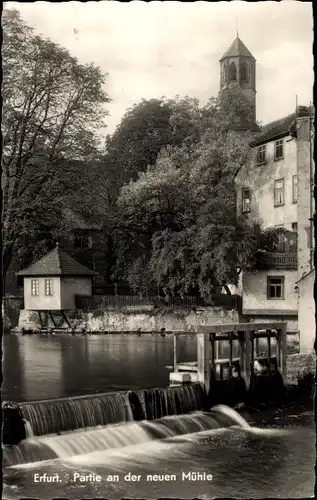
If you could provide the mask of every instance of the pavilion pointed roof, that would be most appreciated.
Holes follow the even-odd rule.
[[[226,58],[231,57],[235,57],[239,56],[252,58],[254,61],[255,59],[251,53],[243,43],[239,37],[238,34],[236,38],[233,42],[229,48],[225,53],[220,60],[221,61]]]
[[[39,260],[27,268],[15,273],[20,276],[90,276],[98,274],[79,263],[63,251],[57,243],[55,248]]]

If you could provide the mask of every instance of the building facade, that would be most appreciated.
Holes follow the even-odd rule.
[[[255,268],[240,275],[240,287],[242,291],[243,314],[250,320],[255,321],[260,320],[279,319],[288,321],[291,329],[297,326],[299,299],[297,281],[313,270],[313,218],[315,210],[312,191],[314,166],[313,161],[313,108],[298,106],[294,112],[261,128],[260,132],[254,134],[251,146],[253,153],[249,162],[240,169],[236,177],[237,215],[244,218],[251,225],[256,224],[264,231],[277,234],[277,242],[272,249],[263,248],[263,252],[259,252]],[[221,92],[226,90],[228,85],[234,78],[252,107],[254,119],[256,115],[256,60],[238,37],[220,61],[221,77]],[[244,67],[248,68],[248,83],[246,88],[245,78]]]

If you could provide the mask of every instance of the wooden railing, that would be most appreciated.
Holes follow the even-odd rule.
[[[267,252],[262,252],[257,255],[257,263],[256,267],[259,269],[282,269],[297,270],[297,253],[289,253]]]
[[[166,307],[170,308],[181,307],[189,309],[196,307],[222,307],[228,310],[241,310],[241,297],[234,295],[218,294],[211,297],[210,301],[206,302],[201,298],[193,296],[186,296],[183,298],[165,298],[153,296],[151,297],[142,297],[135,295],[105,295],[83,296],[80,295],[76,296],[76,308],[87,311],[98,310],[100,311],[108,308],[117,309],[127,307],[147,306],[158,307]]]

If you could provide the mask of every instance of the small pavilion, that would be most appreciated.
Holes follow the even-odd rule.
[[[60,249],[58,242],[55,248],[39,260],[27,268],[19,271],[16,274],[23,277],[24,291],[24,309],[39,312],[40,321],[42,326],[46,325],[49,317],[55,327],[60,327],[62,323],[66,323],[70,328],[70,325],[65,312],[76,309],[75,299],[76,295],[92,296],[92,278],[96,273],[79,263],[61,249]]]

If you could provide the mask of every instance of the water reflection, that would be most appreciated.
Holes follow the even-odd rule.
[[[169,384],[169,371],[165,366],[173,364],[173,336],[149,335],[120,335],[116,334],[102,336],[22,336],[8,335],[3,337],[3,349],[5,353],[3,375],[4,373],[3,394],[4,399],[20,401],[61,397],[117,390],[163,387]],[[194,336],[179,336],[178,347],[178,356],[180,361],[194,361],[196,357],[196,340]]]

